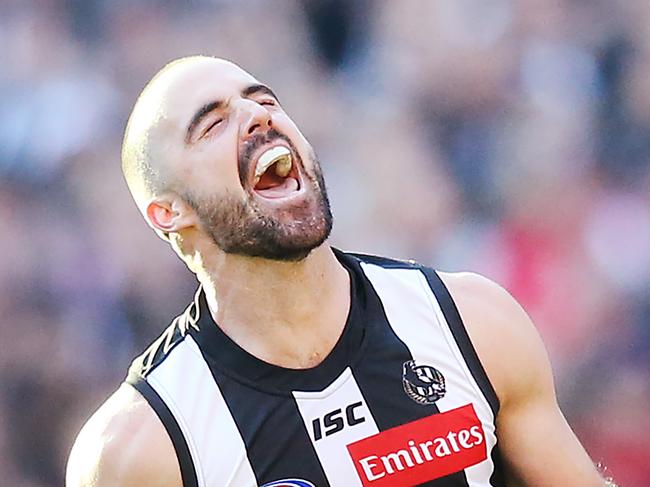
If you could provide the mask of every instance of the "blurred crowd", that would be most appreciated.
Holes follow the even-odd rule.
[[[648,425],[650,417],[650,4],[647,0],[299,0],[149,0],[1,0],[0,11],[0,407],[0,484],[23,487],[61,487],[66,458],[78,428],[121,381],[131,360],[185,307],[196,285],[192,275],[142,220],[122,180],[119,158],[121,138],[128,113],[142,87],[161,66],[175,57],[199,53],[231,58],[270,85],[316,149],[326,174],[335,218],[333,242],[341,248],[416,260],[444,270],[474,270],[497,280],[523,304],[536,323],[552,358],[560,402],[572,426],[593,458],[625,487],[650,486]]]

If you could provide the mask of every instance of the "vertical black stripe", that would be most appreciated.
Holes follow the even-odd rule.
[[[380,299],[369,281],[365,278],[364,284],[367,294],[366,307],[363,311],[363,315],[367,322],[368,341],[365,359],[352,368],[353,374],[380,431],[402,425],[435,414],[439,414],[439,410],[435,404],[422,405],[409,398],[405,392],[402,383],[402,368],[404,363],[413,359],[411,352],[403,341],[396,335],[387,318]],[[452,487],[469,486],[464,470],[423,484],[421,486],[442,487]]]
[[[481,363],[464,325],[462,319],[454,302],[448,290],[436,272],[428,268],[420,267],[441,308],[446,321],[458,346],[461,351],[469,369],[477,383],[489,405],[495,418],[496,418],[499,408],[499,401],[495,391]]]
[[[171,440],[176,453],[180,468],[183,487],[198,487],[197,477],[193,462],[184,436],[178,424],[170,410],[154,389],[143,379],[138,380],[128,379],[127,382],[132,386],[144,397],[160,419],[168,434]]]
[[[441,308],[444,316],[455,340],[464,357],[469,369],[480,388],[491,409],[495,419],[499,409],[499,401],[495,391],[482,365],[465,327],[454,301],[446,287],[436,272],[431,269],[423,267],[421,269]],[[498,441],[489,454],[494,467],[490,480],[490,485],[497,487],[505,486],[505,480],[503,476],[503,466]]]
[[[496,443],[491,452],[490,457],[494,466],[492,474],[490,478],[490,485],[494,487],[505,487],[506,485],[504,474],[504,469],[503,462],[498,442]]]
[[[286,478],[298,478],[310,481],[319,487],[328,487],[329,485],[321,464],[309,437],[296,403],[292,396],[278,394],[276,395],[254,389],[235,380],[222,372],[210,357],[203,355],[215,379],[245,444],[249,461],[256,478],[258,485]]]

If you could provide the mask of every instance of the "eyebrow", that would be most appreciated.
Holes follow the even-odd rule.
[[[185,141],[189,142],[191,135],[198,124],[210,113],[215,110],[220,108],[225,104],[225,100],[216,100],[205,104],[194,114],[188,126]],[[272,90],[268,86],[261,84],[254,84],[244,88],[241,92],[241,97],[248,98],[258,93],[269,95],[279,102],[278,98]]]
[[[225,101],[219,99],[218,101],[214,101],[204,104],[194,115],[188,127],[186,134],[186,142],[189,142],[192,133],[196,127],[204,118],[207,115],[211,112],[223,106]]]
[[[277,96],[272,89],[265,85],[261,84],[254,84],[249,86],[241,91],[241,95],[244,97],[249,97],[255,94],[259,93],[268,95],[272,97],[277,101],[279,101]]]

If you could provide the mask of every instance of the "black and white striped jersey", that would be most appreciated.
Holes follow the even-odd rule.
[[[127,380],[148,400],[169,433],[179,461],[184,487],[255,486],[278,487],[431,486],[504,486],[494,426],[499,403],[449,294],[436,272],[418,264],[334,251],[351,276],[351,304],[348,319],[338,343],[322,363],[308,370],[284,369],[259,360],[230,340],[213,321],[200,287],[193,302],[145,352],[133,362]]]

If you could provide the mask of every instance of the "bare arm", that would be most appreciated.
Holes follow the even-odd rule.
[[[141,395],[131,386],[123,384],[100,408],[88,421],[79,434],[72,449],[67,467],[66,480],[66,487],[182,487],[179,465],[171,441],[158,417]]]
[[[500,400],[500,408],[497,420],[497,437],[504,459],[509,485],[519,485],[527,487],[543,487],[551,485],[569,485],[573,487],[603,487],[605,483],[567,423],[557,404],[551,369],[544,346],[529,317],[507,292],[491,281],[478,275],[464,273],[460,274],[445,274],[441,276],[453,295],[468,331]]]

